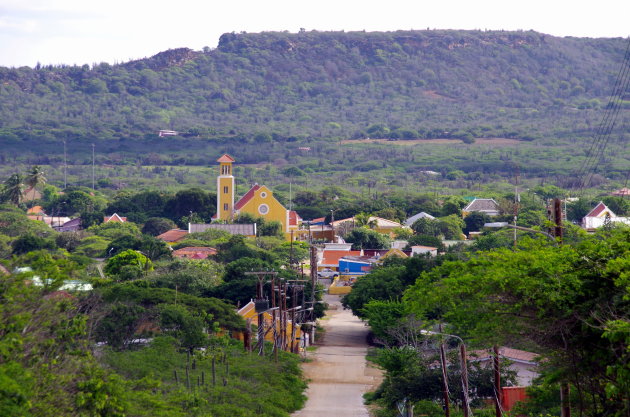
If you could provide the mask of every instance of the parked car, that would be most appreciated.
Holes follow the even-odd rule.
[[[317,272],[318,277],[321,278],[335,278],[338,276],[338,272],[333,270],[329,268],[326,268],[322,270]]]

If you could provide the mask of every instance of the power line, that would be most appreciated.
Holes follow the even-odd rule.
[[[623,98],[628,89],[630,78],[630,38],[628,38],[628,42],[621,67],[618,73],[612,93],[599,126],[595,137],[587,153],[587,156],[576,174],[578,180],[577,185],[580,193],[589,185],[592,178],[596,172],[609,140],[615,125],[618,114],[622,106]]]

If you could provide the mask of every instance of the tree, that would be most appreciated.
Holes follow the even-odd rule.
[[[372,217],[371,215],[367,213],[362,212],[360,213],[359,213],[354,216],[354,220],[356,227],[366,227],[370,229],[371,229],[375,228],[377,224],[377,220],[373,218]]]
[[[23,177],[19,173],[15,173],[10,176],[4,183],[3,191],[2,195],[4,200],[8,201],[13,204],[17,206],[22,201],[23,197]]]
[[[551,246],[548,241],[522,238],[518,248],[481,252],[468,261],[450,262],[421,275],[416,284],[407,291],[404,297],[410,311],[420,318],[441,320],[454,326],[453,333],[488,344],[508,341],[532,344],[537,351],[544,353],[547,360],[545,368],[549,376],[555,380],[560,377],[572,384],[580,397],[579,409],[587,414],[596,414],[597,410],[606,410],[613,415],[625,415],[628,411],[628,383],[616,366],[629,360],[625,327],[616,325],[620,320],[627,321],[628,301],[630,297],[630,228],[605,230],[597,235],[588,237],[573,246]]]
[[[456,215],[461,217],[461,209],[466,206],[466,201],[460,197],[454,196],[449,196],[445,201],[442,206],[441,211],[442,216]]]
[[[473,232],[480,231],[483,227],[484,224],[490,222],[490,217],[486,213],[478,212],[473,212],[464,218],[465,227],[463,232],[467,234]]]
[[[108,259],[104,269],[105,273],[111,276],[123,275],[123,272],[130,275],[126,275],[121,278],[126,278],[131,276],[138,277],[144,273],[153,269],[152,262],[146,256],[135,250],[126,250]]]
[[[390,247],[390,238],[387,236],[370,229],[360,227],[352,230],[345,238],[347,243],[352,243],[352,250],[369,249],[385,249]]]
[[[176,228],[176,224],[170,219],[157,217],[153,217],[148,219],[145,223],[142,229],[142,233],[151,235],[152,236],[157,236],[169,230]]]
[[[413,223],[411,227],[413,231],[417,234],[427,235],[432,236],[439,236],[440,232],[438,221],[423,217],[417,220]]]
[[[41,168],[42,167],[35,165],[31,169],[27,174],[25,180],[25,184],[29,186],[30,188],[34,189],[40,185],[45,185],[47,181],[45,174]]]
[[[453,214],[448,216],[444,217],[438,219],[438,227],[444,239],[449,240],[461,240],[463,237],[462,233],[462,229],[464,226],[464,222],[460,216]]]
[[[12,245],[14,254],[23,254],[34,251],[44,249],[55,249],[55,243],[51,240],[31,234],[27,234],[17,238]]]

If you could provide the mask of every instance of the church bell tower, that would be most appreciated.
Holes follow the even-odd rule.
[[[233,220],[234,210],[234,196],[235,180],[232,174],[232,164],[236,161],[226,153],[217,160],[219,164],[219,175],[217,178],[217,220],[229,221]]]

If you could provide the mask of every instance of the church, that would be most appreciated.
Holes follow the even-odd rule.
[[[235,178],[233,174],[233,165],[236,160],[229,155],[225,154],[217,160],[219,164],[219,175],[217,179],[217,212],[212,221],[219,221],[230,222],[240,214],[247,213],[257,218],[262,217],[266,222],[277,221],[282,225],[282,230],[287,240],[291,240],[291,232],[294,232],[294,239],[298,238],[298,230],[302,219],[295,211],[286,209],[273,195],[272,191],[263,185],[256,184],[235,203]]]

